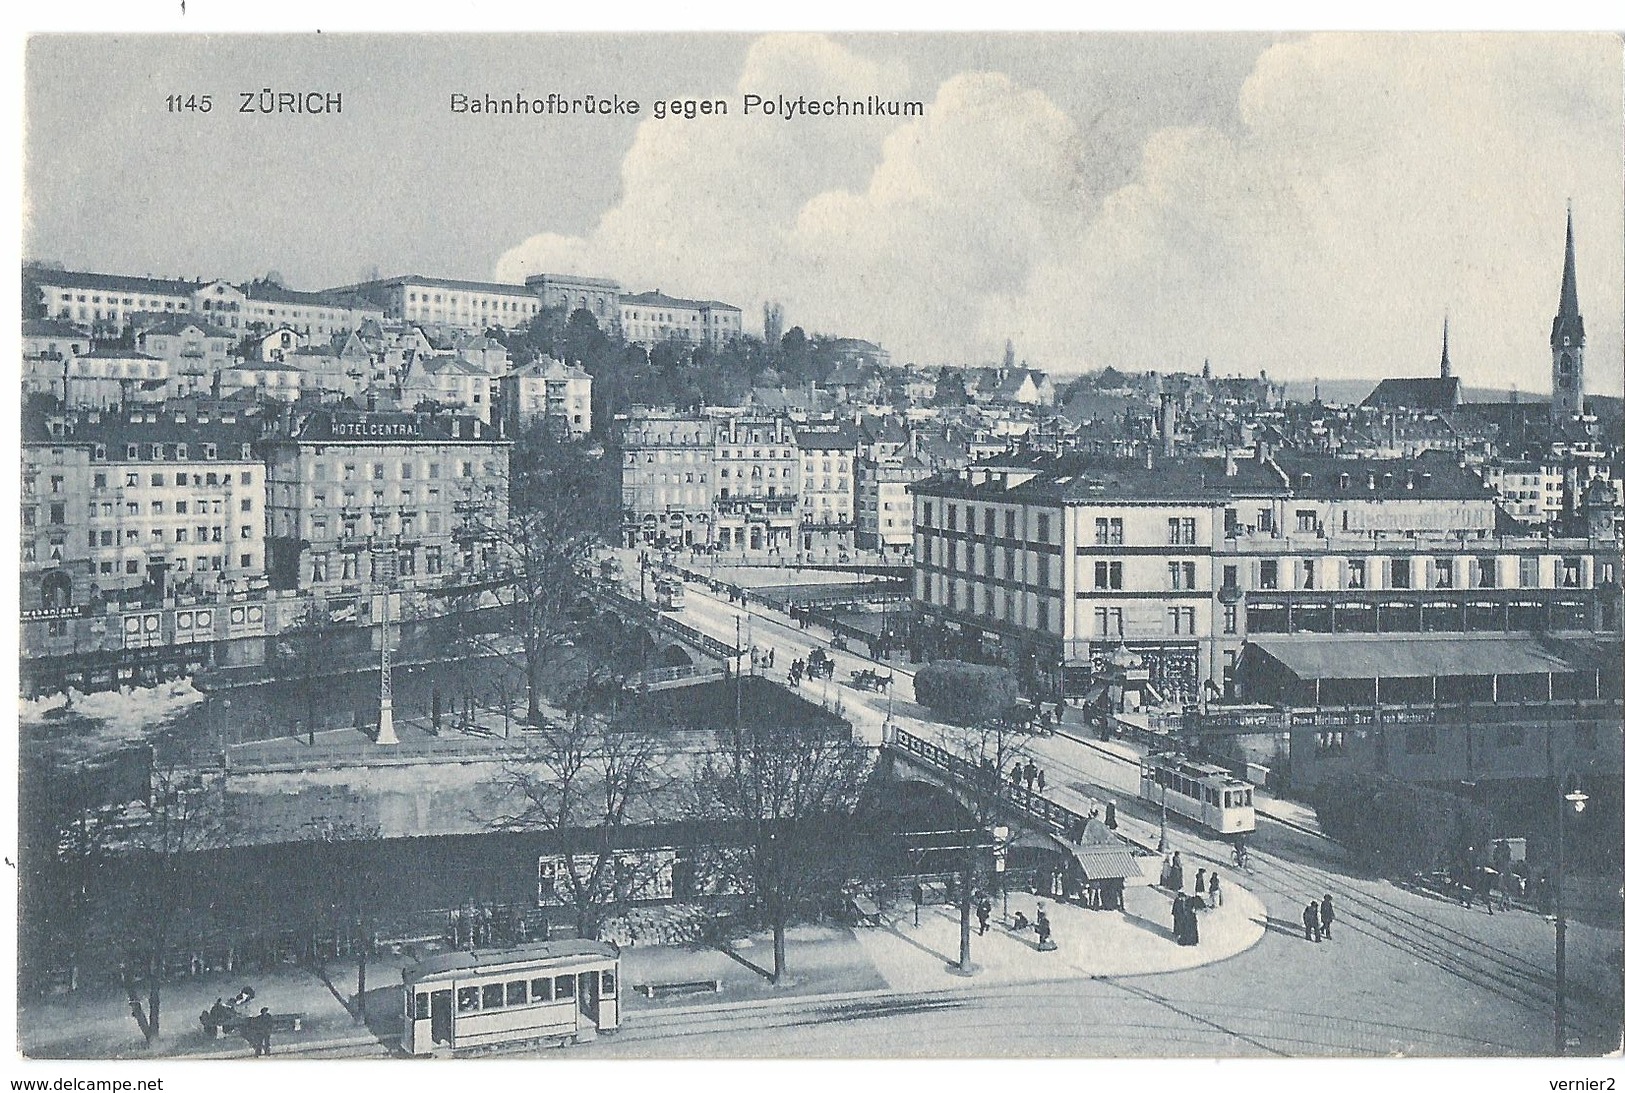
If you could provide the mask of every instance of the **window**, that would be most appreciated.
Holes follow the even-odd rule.
[[[1347,578],[1346,587],[1350,589],[1364,589],[1366,585],[1366,562],[1362,559],[1350,559],[1347,564]]]
[[[528,999],[528,986],[525,980],[509,981],[506,985],[506,1004],[511,1006],[527,1004]]]
[[[615,973],[608,971],[603,971],[600,976],[600,995],[605,998],[614,997],[616,992],[616,978]]]
[[[1318,526],[1317,516],[1315,510],[1309,509],[1300,509],[1295,512],[1297,530],[1302,533],[1316,533]]]
[[[1519,587],[1530,588],[1539,587],[1539,557],[1524,556],[1519,558]]]
[[[1564,588],[1579,588],[1581,583],[1581,559],[1577,557],[1564,557],[1560,564],[1560,586]]]
[[[1122,581],[1122,562],[1095,562],[1095,589],[1121,590],[1123,586]]]
[[[1170,588],[1177,591],[1187,591],[1195,588],[1195,574],[1196,566],[1194,562],[1170,562],[1168,565]]]
[[[1272,561],[1261,561],[1259,565],[1259,588],[1265,590],[1275,590],[1279,587],[1278,568],[1278,562]]]
[[[1238,611],[1235,604],[1224,605],[1223,612],[1223,632],[1227,635],[1233,635],[1237,633],[1238,617]]]
[[[1300,588],[1307,590],[1313,590],[1316,586],[1315,562],[1311,559],[1305,559],[1300,562]]]
[[[1195,609],[1190,607],[1169,608],[1168,615],[1171,632],[1176,635],[1193,635],[1195,631]]]
[[[1235,565],[1224,565],[1222,573],[1222,588],[1235,590],[1238,585],[1238,567]]]
[[[1039,514],[1037,517],[1037,540],[1046,543],[1050,541],[1050,517],[1046,514]]]
[[[1398,558],[1390,561],[1390,576],[1389,587],[1396,589],[1407,589],[1411,587],[1411,558]]]
[[[984,509],[984,534],[990,537],[996,534],[995,522],[996,518],[996,512],[991,508]]]
[[[1014,538],[1016,535],[1016,516],[1014,511],[1008,511],[1005,513],[1004,526],[1004,533],[1007,538]],[[891,507],[889,503],[885,506],[889,509]]]
[[[1433,567],[1434,574],[1434,588],[1449,588],[1453,586],[1453,562],[1449,559],[1435,559]]]
[[[1196,522],[1194,518],[1172,518],[1168,520],[1169,536],[1169,542],[1174,545],[1195,545],[1195,526]]]
[[[503,983],[493,983],[484,985],[481,989],[481,1009],[491,1009],[503,1007],[505,999],[505,992]]]
[[[1479,588],[1496,588],[1496,567],[1494,558],[1480,558],[1475,560],[1475,586]]]
[[[558,1001],[575,997],[575,977],[571,975],[556,976],[554,981],[555,989],[555,997]]]
[[[530,1002],[535,1003],[552,1001],[553,996],[552,989],[553,980],[549,977],[541,977],[530,980]]]
[[[464,987],[457,990],[457,1007],[459,1012],[473,1012],[479,1010],[479,987]]]

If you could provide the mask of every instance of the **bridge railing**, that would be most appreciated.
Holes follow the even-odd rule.
[[[1056,834],[1071,834],[1087,821],[1086,817],[1035,792],[1009,782],[1003,772],[982,767],[946,748],[894,727],[889,744],[949,776],[952,780],[977,792],[992,792],[1001,804],[1043,824]]]
[[[592,594],[625,611],[688,643],[717,658],[727,660],[741,655],[739,649],[709,636],[657,610],[610,587],[608,582],[598,582],[592,586]]]

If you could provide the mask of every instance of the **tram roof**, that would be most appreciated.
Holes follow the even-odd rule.
[[[1228,781],[1241,782],[1230,770],[1222,766],[1197,762],[1178,754],[1178,753],[1155,753],[1146,757],[1147,762],[1167,768],[1174,769],[1189,777],[1202,778],[1218,776]]]
[[[616,958],[619,954],[617,947],[605,942],[576,939],[530,944],[501,949],[460,951],[427,958],[403,970],[403,981],[409,984],[449,972],[457,971],[480,972],[503,968],[543,964],[552,961],[583,957]]]

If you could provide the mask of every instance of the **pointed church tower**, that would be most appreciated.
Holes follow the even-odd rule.
[[[1448,380],[1452,377],[1452,368],[1449,356],[1449,344],[1448,340],[1449,330],[1448,313],[1444,320],[1442,350],[1440,364],[1440,378]]]
[[[1553,321],[1551,337],[1552,360],[1552,385],[1551,414],[1554,420],[1568,418],[1582,413],[1584,397],[1584,356],[1585,334],[1577,297],[1572,209],[1570,205],[1567,224],[1566,245],[1559,309]]]

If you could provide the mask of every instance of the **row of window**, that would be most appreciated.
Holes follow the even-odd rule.
[[[233,472],[207,472],[201,473],[175,472],[172,483],[173,487],[228,486],[233,484]],[[165,472],[153,472],[148,477],[148,485],[153,488],[168,488],[170,481]],[[141,488],[141,474],[136,471],[127,471],[124,475],[124,489]],[[109,478],[106,472],[95,472],[92,477],[92,487],[97,490],[108,488]],[[237,473],[237,483],[245,486],[252,485],[254,481],[253,471],[244,470]],[[60,492],[61,476],[52,476],[52,493]],[[249,499],[244,499],[245,511]]]
[[[334,568],[332,556],[326,553],[311,554],[312,565],[311,580],[318,583],[330,580],[351,581],[359,579],[361,555],[353,552],[342,552],[337,555],[338,565]],[[392,570],[394,576],[407,577],[416,576],[416,551],[404,550],[397,553]],[[427,575],[440,575],[444,570],[444,556],[441,546],[424,547],[424,570]],[[376,555],[370,555],[369,579],[377,580],[386,575],[384,565]],[[472,552],[464,552],[464,568],[472,568]]]
[[[1036,516],[1036,541],[1050,543],[1050,514],[1039,512]],[[945,530],[960,531],[960,505],[950,503],[945,506]],[[983,509],[982,534],[986,536],[996,536],[997,512],[993,507]],[[1017,538],[1017,513],[1013,510],[1006,510],[1004,514],[1004,538]],[[975,507],[966,504],[963,531],[974,534],[976,530]],[[922,503],[923,524],[928,527],[935,526],[935,507],[933,502],[926,501]]]
[[[173,541],[178,544],[193,541],[200,543],[207,542],[219,543],[225,541],[226,529],[222,526],[199,525],[195,527],[196,540],[189,539],[193,527],[177,527],[173,529]],[[117,545],[119,540],[113,531],[106,530],[87,532],[87,545],[89,549],[108,548]],[[124,543],[139,543],[141,533],[134,528],[125,531],[123,538]],[[253,525],[241,525],[239,529],[239,539],[248,540],[254,537]],[[165,535],[165,528],[151,528],[149,535],[153,542],[162,542]]]
[[[193,571],[200,573],[211,571],[218,572],[230,563],[230,555],[198,555],[195,559],[195,565],[190,565],[187,557],[178,557],[169,560],[172,569],[178,573]],[[139,575],[142,569],[144,558],[131,558],[124,560],[122,570],[125,575]],[[116,562],[110,560],[102,560],[98,567],[100,575],[113,575],[117,570]],[[254,563],[254,556],[250,554],[239,555],[239,567],[252,570]]]
[[[224,501],[220,499],[197,498],[193,501],[185,499],[173,500],[173,511],[175,515],[199,514],[210,514],[219,515],[226,511]],[[91,520],[114,517],[117,510],[113,501],[89,502],[88,515]],[[137,501],[123,502],[123,515],[134,517],[141,516],[141,503]],[[148,510],[150,515],[166,515],[166,500],[154,500],[149,503]],[[239,498],[239,511],[245,513],[253,510],[253,498]],[[62,521],[53,519],[54,524]]]

